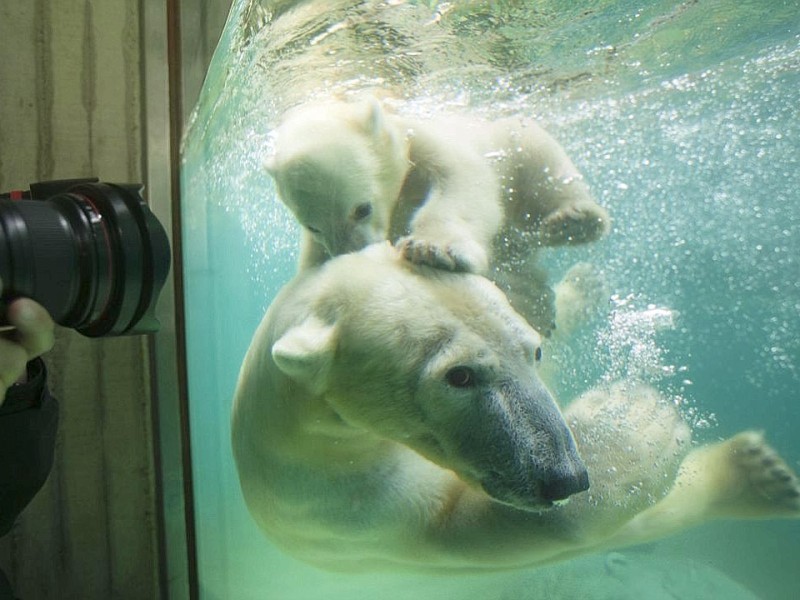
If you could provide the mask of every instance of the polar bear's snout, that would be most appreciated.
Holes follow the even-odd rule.
[[[493,450],[487,461],[487,470],[481,480],[482,489],[496,500],[525,510],[538,510],[552,506],[555,502],[590,488],[588,472],[579,454],[573,437],[551,395],[542,384],[535,380],[532,384],[522,385],[507,383],[494,392],[489,403],[492,414],[486,422],[495,424],[487,428],[486,433],[491,439],[484,442]]]
[[[552,502],[563,500],[574,494],[588,490],[589,486],[589,481],[588,472],[581,462],[577,464],[573,462],[568,468],[556,470],[542,485],[542,495],[545,500]]]

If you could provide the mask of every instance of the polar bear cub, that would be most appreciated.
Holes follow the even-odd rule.
[[[552,295],[541,272],[534,267],[536,250],[543,246],[582,244],[600,238],[609,228],[608,213],[593,200],[579,172],[560,145],[533,120],[514,118],[487,121],[459,114],[419,120],[388,112],[374,99],[354,103],[334,102],[303,105],[287,113],[275,133],[275,151],[266,164],[275,181],[279,195],[304,228],[300,262],[301,269],[382,240],[396,241],[407,259],[439,268],[489,275],[512,297],[512,303],[541,332],[548,334],[553,325]],[[525,299],[535,313],[544,304],[543,314],[529,314],[515,299]]]

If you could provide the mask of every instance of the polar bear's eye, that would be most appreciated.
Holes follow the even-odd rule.
[[[317,235],[321,234],[321,230],[315,227],[311,226],[307,226],[308,231],[315,235]]]
[[[471,368],[463,366],[452,367],[447,373],[445,377],[448,384],[457,388],[473,387],[477,382],[476,374]]]
[[[372,205],[369,203],[362,203],[356,207],[353,214],[356,220],[362,220],[368,217],[372,212]]]
[[[537,347],[535,350],[534,355],[534,360],[537,362],[541,361],[542,357],[542,351],[541,347]]]

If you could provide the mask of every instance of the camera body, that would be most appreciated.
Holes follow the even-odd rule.
[[[91,337],[138,334],[156,332],[159,326],[153,311],[169,270],[170,250],[166,231],[144,202],[141,184],[107,184],[94,178],[33,183],[29,192],[12,192],[0,195],[0,274],[3,301],[23,296],[31,298],[45,307],[56,322]]]

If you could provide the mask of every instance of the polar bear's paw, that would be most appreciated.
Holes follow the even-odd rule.
[[[638,383],[618,382],[606,388],[596,388],[585,393],[571,403],[564,411],[565,417],[573,432],[580,453],[589,470],[592,486],[589,493],[599,497],[615,498],[621,506],[629,508],[638,504],[642,510],[654,499],[661,498],[667,491],[690,445],[691,431],[672,403],[653,388]]]
[[[543,219],[541,226],[542,243],[547,246],[572,245],[587,243],[597,240],[607,232],[609,227],[607,214],[602,208],[592,202],[582,202],[566,206],[554,212]]]
[[[469,240],[452,241],[448,243],[437,243],[412,236],[407,236],[400,239],[396,244],[404,258],[415,264],[420,264],[449,271],[475,273],[484,274],[488,267],[488,257],[486,251],[476,242]]]
[[[746,431],[735,436],[727,442],[730,463],[744,484],[738,496],[730,499],[733,511],[737,505],[744,512],[744,516],[789,516],[800,517],[800,481],[797,476],[773,448],[766,443],[762,433],[751,431]]]
[[[727,440],[699,448],[692,452],[681,467],[681,472],[675,487],[684,490],[685,504],[704,505],[706,516],[713,517],[758,519],[783,517],[800,518],[800,482],[794,472],[766,442],[762,433],[754,431],[745,431]]]

